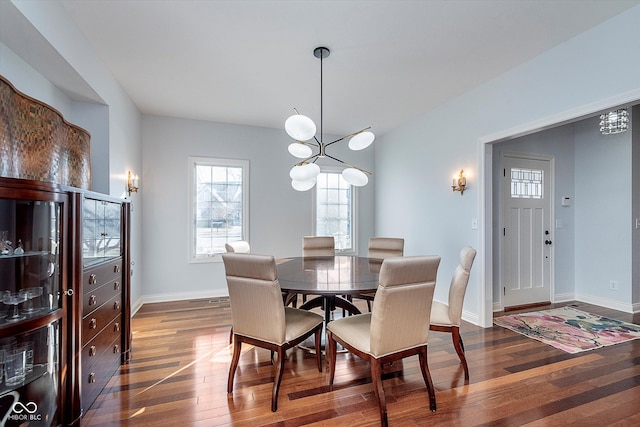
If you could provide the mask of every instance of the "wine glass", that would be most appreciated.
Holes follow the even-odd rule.
[[[25,318],[25,315],[21,315],[18,309],[18,305],[26,301],[27,299],[27,294],[23,292],[14,292],[6,291],[3,295],[3,303],[9,305],[14,305],[13,313],[7,317],[6,321],[17,321]]]
[[[26,298],[28,299],[28,303],[26,304],[26,308],[23,310],[28,313],[32,313],[39,310],[39,308],[34,308],[33,299],[41,296],[43,292],[42,287],[31,287],[33,288],[28,288],[20,290],[19,293],[26,294]]]

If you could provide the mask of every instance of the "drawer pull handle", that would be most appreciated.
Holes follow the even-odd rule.
[[[119,289],[120,291],[120,282],[117,282],[117,280],[114,284],[114,290],[118,291]]]
[[[97,300],[97,297],[95,295],[91,295],[89,299],[88,305],[89,303],[90,307],[91,305],[95,305]]]
[[[92,285],[97,283],[97,278],[96,274],[91,274],[89,277],[89,284]]]
[[[120,310],[120,303],[119,301],[115,301],[114,304],[114,310]]]
[[[120,273],[120,270],[121,268],[119,264],[117,265],[115,265],[114,268],[114,273]]]
[[[92,345],[89,350],[89,356],[91,357],[96,355],[97,353],[97,349],[95,345]]]
[[[118,344],[115,344],[113,349],[113,353],[119,353],[120,349]]]
[[[91,383],[95,383],[96,381],[96,374],[93,372],[89,374],[88,382]]]
[[[119,332],[120,330],[120,324],[116,322],[114,325],[114,330],[115,332]]]
[[[89,329],[95,329],[97,326],[97,320],[95,318],[91,318],[89,324]]]

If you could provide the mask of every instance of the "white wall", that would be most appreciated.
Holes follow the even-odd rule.
[[[284,257],[301,255],[302,236],[312,234],[312,192],[297,192],[290,187],[289,171],[297,161],[286,151],[290,141],[284,130],[144,115],[143,120],[143,150],[144,166],[142,175],[144,223],[143,230],[145,251],[143,260],[145,281],[143,291],[145,302],[149,302],[228,295],[222,263],[188,263],[188,156],[194,156],[244,159],[250,161],[250,199],[249,238],[252,252]],[[368,239],[373,233],[373,183],[358,189],[359,205],[359,248],[361,253],[366,253]],[[373,165],[373,149],[351,154],[337,144],[331,147],[338,157],[370,170]]]
[[[376,146],[376,233],[409,237],[407,254],[436,253],[443,256],[435,298],[444,301],[450,276],[458,260],[458,251],[467,243],[479,249],[465,300],[465,318],[487,326],[491,326],[492,296],[492,255],[486,251],[490,246],[491,233],[484,235],[491,227],[485,217],[492,210],[484,211],[484,197],[490,202],[491,193],[485,194],[485,182],[492,179],[485,171],[485,142],[497,141],[525,130],[533,130],[538,122],[548,124],[555,116],[560,120],[570,118],[572,114],[585,114],[609,107],[608,102],[616,102],[627,94],[640,94],[640,55],[635,55],[640,34],[640,5],[627,11],[487,83],[437,108],[422,115],[380,138]],[[463,197],[450,190],[451,175],[461,168],[469,173],[469,189]],[[470,223],[472,218],[480,218],[481,231],[471,230]],[[584,262],[597,263],[596,257],[592,256]],[[608,52],[605,58],[600,52]]]

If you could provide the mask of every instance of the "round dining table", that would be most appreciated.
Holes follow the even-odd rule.
[[[378,285],[378,276],[382,260],[373,258],[343,255],[323,257],[299,257],[279,259],[276,267],[281,290],[290,294],[316,295],[298,308],[307,310],[317,307],[323,307],[326,324],[331,320],[331,312],[337,307],[342,308],[352,314],[360,314],[360,310],[351,302],[349,297],[365,293],[376,292]]]

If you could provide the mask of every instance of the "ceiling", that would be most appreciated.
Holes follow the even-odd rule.
[[[282,128],[285,120],[296,108],[320,125],[320,61],[312,55],[316,46],[327,46],[332,54],[323,62],[324,78],[324,133],[342,135],[370,125],[375,133],[381,134],[531,59],[640,2],[636,0],[524,0],[326,1],[116,0],[104,1],[60,0],[99,56],[142,113],[277,128]]]

